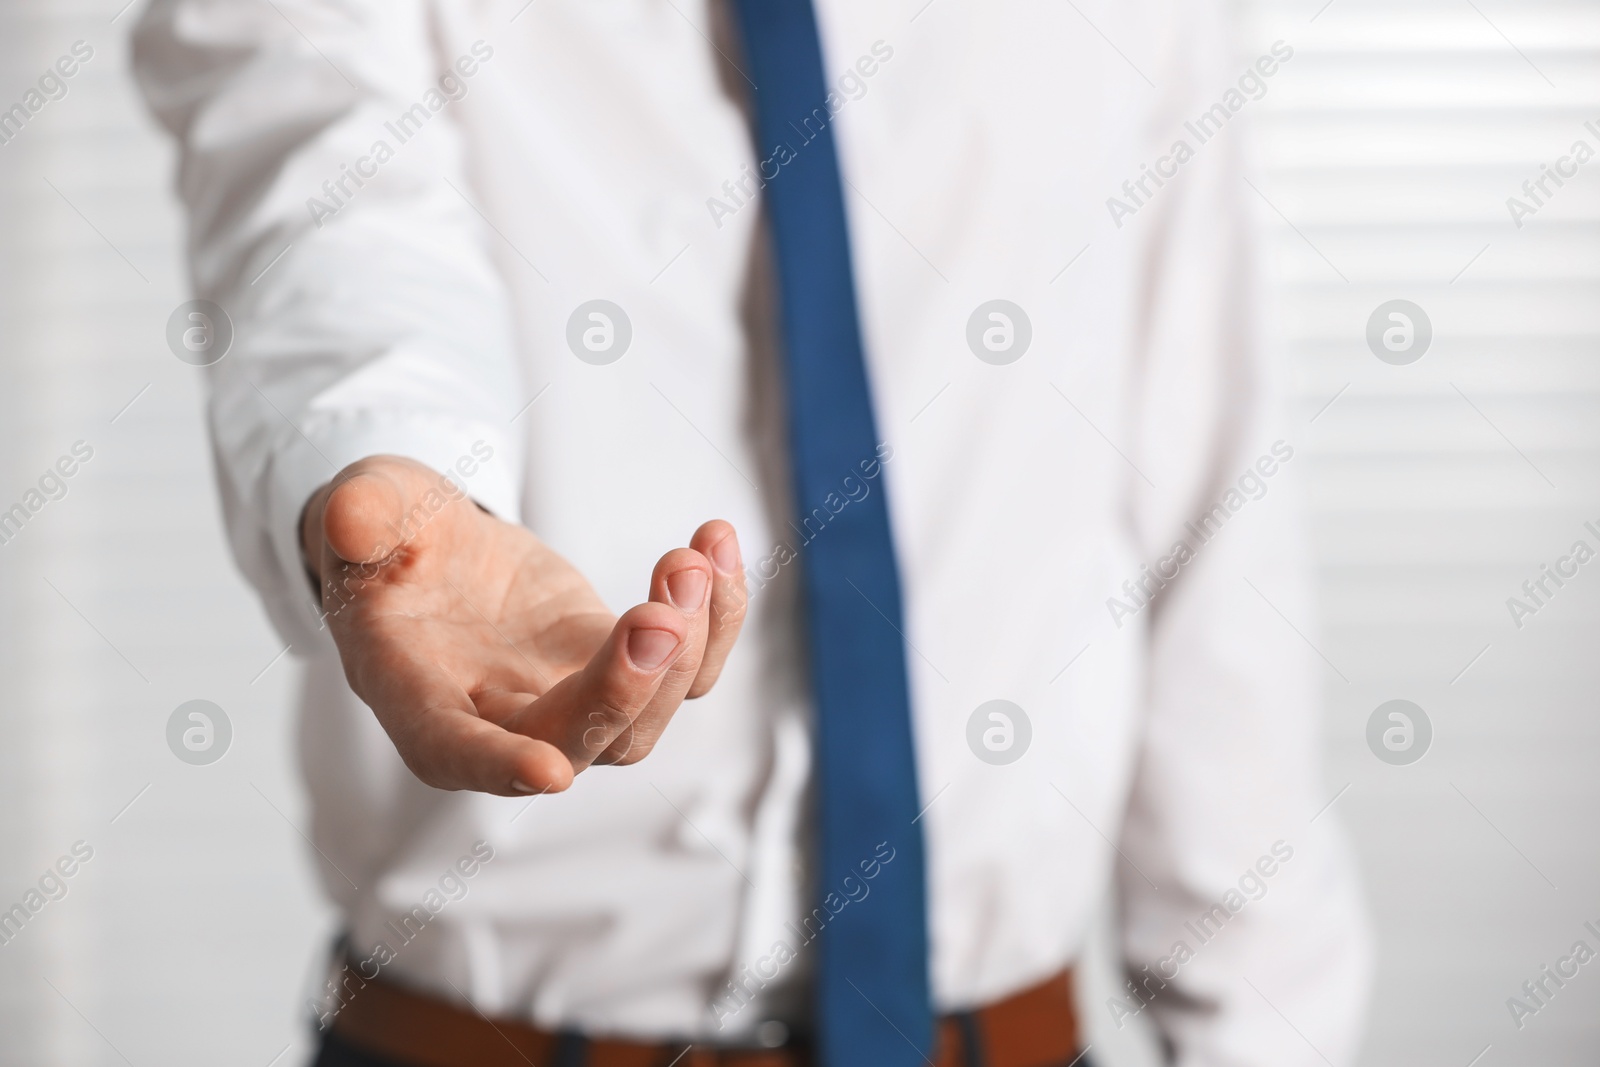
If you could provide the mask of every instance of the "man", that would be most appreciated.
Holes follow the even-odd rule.
[[[1106,1026],[1150,1012],[1174,1061],[1183,1065],[1348,1063],[1358,1042],[1366,953],[1349,865],[1315,772],[1315,660],[1290,623],[1310,617],[1290,489],[1270,491],[1296,442],[1278,425],[1255,321],[1233,118],[1293,53],[1287,44],[1235,68],[1213,3],[1169,0],[1053,6],[874,0],[401,0],[155,0],[135,35],[135,63],[152,108],[178,139],[195,286],[236,324],[231,352],[211,369],[211,425],[232,545],[281,633],[308,662],[300,745],[325,884],[347,919],[337,972],[317,1005],[324,1064],[671,1063],[1063,1065],[1079,1055],[1087,1022],[1071,1018],[1070,975],[1108,879],[1114,882],[1129,985],[1104,1002]]]

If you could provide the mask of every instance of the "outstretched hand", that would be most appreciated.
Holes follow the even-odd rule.
[[[688,546],[664,554],[653,569],[646,600],[616,618],[581,574],[525,528],[493,517],[437,472],[410,459],[377,455],[350,465],[313,495],[302,518],[302,540],[351,689],[372,709],[411,771],[429,786],[511,795],[562,791],[587,765],[634,763],[648,755],[682,701],[708,692],[719,674],[744,620],[746,597],[737,537],[730,524],[716,519],[699,527]]]

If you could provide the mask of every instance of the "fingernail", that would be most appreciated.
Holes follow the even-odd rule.
[[[737,546],[736,537],[730,534],[711,548],[709,555],[716,569],[723,574],[731,574],[737,571],[739,564],[739,557]]]
[[[680,641],[676,635],[668,631],[657,629],[636,629],[629,635],[627,649],[630,660],[641,670],[654,671],[660,668],[678,647]]]
[[[512,788],[517,791],[524,794],[533,794],[543,792],[543,789],[537,789],[525,783],[518,779],[514,779],[512,783]]]
[[[706,592],[709,584],[705,572],[696,568],[689,568],[675,573],[668,577],[666,581],[669,596],[675,606],[687,613],[697,612],[704,603]]]

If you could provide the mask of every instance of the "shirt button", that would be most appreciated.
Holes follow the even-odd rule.
[[[766,1020],[758,1024],[755,1030],[756,1039],[759,1045],[764,1048],[778,1048],[783,1046],[788,1042],[789,1034],[788,1027],[782,1022],[775,1020]]]

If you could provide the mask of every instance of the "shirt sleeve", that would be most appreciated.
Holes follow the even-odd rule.
[[[1256,55],[1236,60],[1217,4],[1175,4],[1191,22],[1173,31],[1168,103],[1152,124],[1147,160],[1157,160],[1181,136],[1195,151],[1121,235],[1141,242],[1147,290],[1141,300],[1135,462],[1150,484],[1134,478],[1132,524],[1150,574],[1139,596],[1152,595],[1136,622],[1147,627],[1149,666],[1143,734],[1120,845],[1128,862],[1118,866],[1121,937],[1130,985],[1108,1007],[1120,1027],[1130,1015],[1148,1012],[1179,1067],[1325,1067],[1353,1062],[1364,1016],[1370,957],[1366,918],[1333,796],[1320,771],[1319,684],[1339,677],[1319,652],[1297,482],[1306,475],[1306,426],[1284,418],[1257,307],[1257,254],[1250,219],[1259,200],[1241,165],[1242,118],[1263,104],[1249,97],[1224,130],[1203,144],[1182,125],[1224,99]],[[1276,77],[1293,77],[1292,59]]]
[[[280,635],[301,655],[330,646],[300,560],[297,521],[309,495],[343,466],[379,452],[409,456],[445,473],[482,505],[513,522],[519,513],[522,456],[512,420],[523,399],[514,356],[507,293],[487,249],[451,107],[480,79],[492,77],[493,44],[479,41],[462,57],[438,55],[431,7],[415,0],[153,0],[133,34],[133,67],[149,107],[178,144],[178,191],[187,213],[189,266],[195,295],[220,305],[233,325],[232,348],[207,371],[209,428],[230,543],[238,563],[258,590]]]

